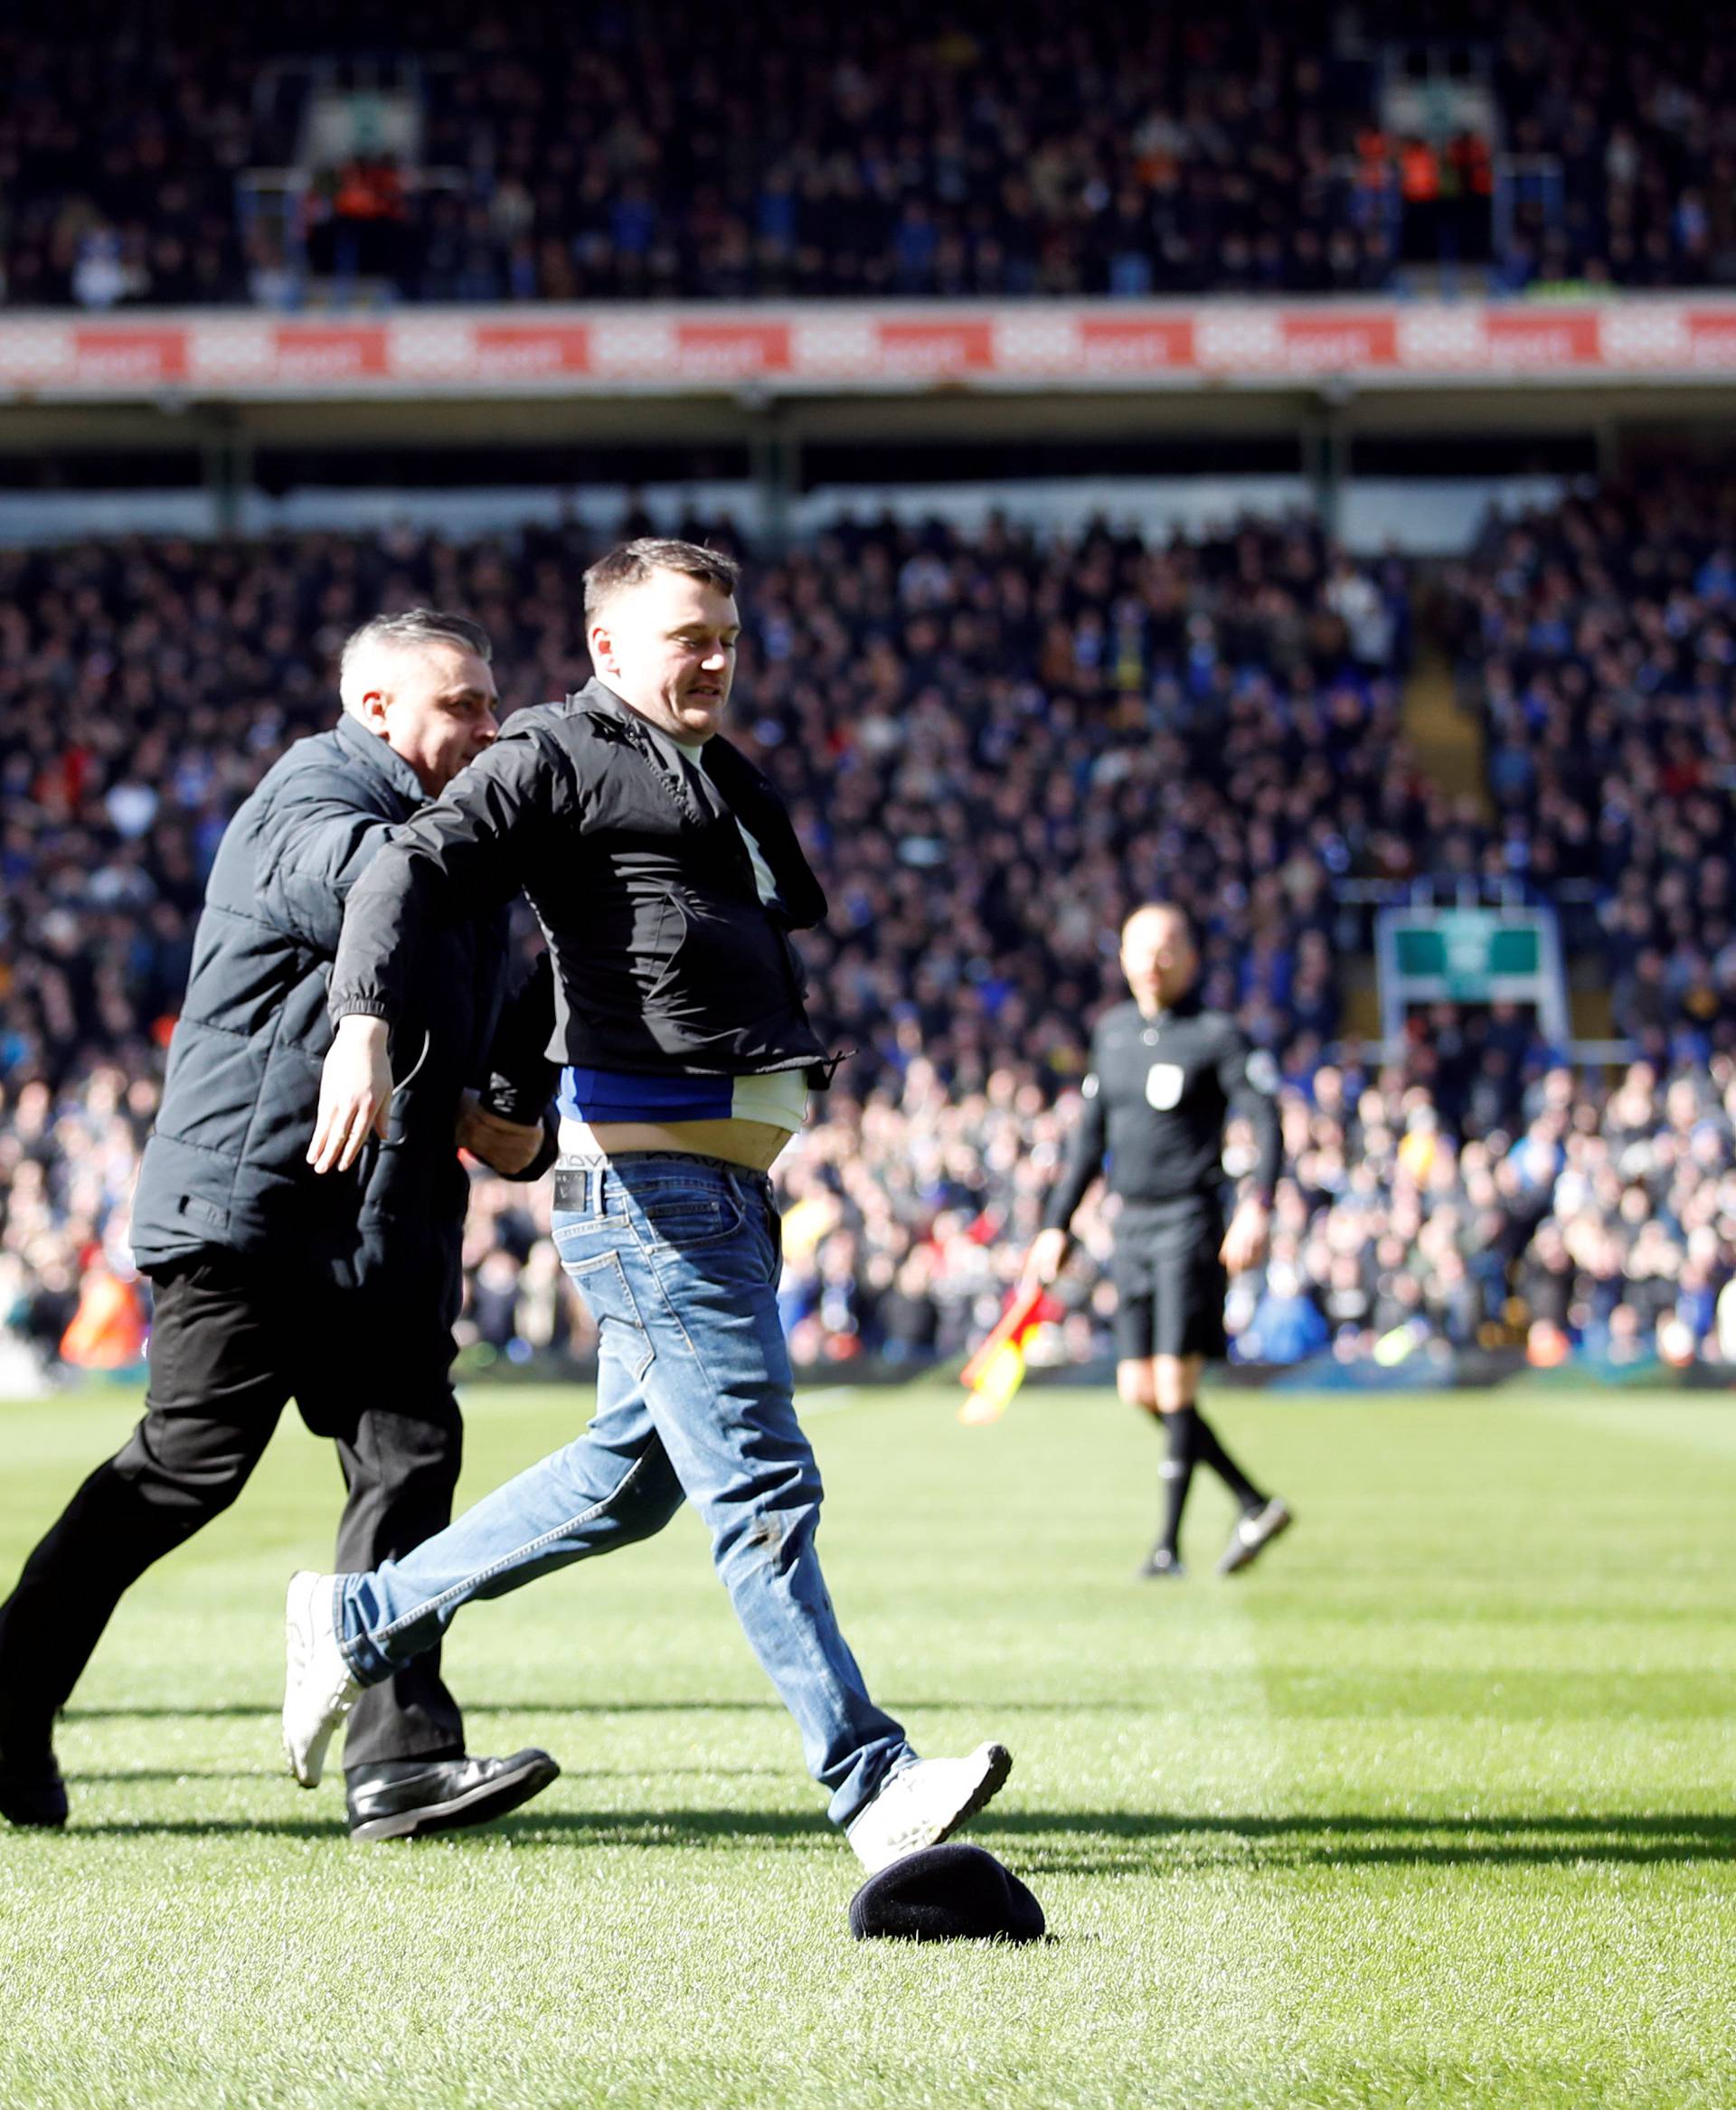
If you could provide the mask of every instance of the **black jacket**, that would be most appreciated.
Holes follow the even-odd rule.
[[[459,1246],[468,1184],[453,1141],[462,1090],[476,1086],[491,1109],[524,1124],[544,1119],[551,1136],[529,1179],[552,1160],[552,1119],[545,1119],[551,1079],[540,1048],[552,1006],[544,971],[506,1007],[507,918],[500,907],[447,927],[403,972],[414,1001],[393,1050],[397,1091],[384,1144],[371,1140],[350,1172],[316,1174],[304,1160],[315,1125],[322,1063],[331,1041],[326,996],[347,897],[363,871],[427,798],[412,769],[382,740],[345,716],[334,730],[297,742],[269,771],[228,825],[211,871],[184,1004],[172,1037],[163,1102],[144,1156],[133,1211],[132,1247],[146,1270],[212,1246],[259,1256],[344,1286],[401,1292],[408,1306],[448,1326],[458,1309]]]
[[[495,906],[523,888],[540,918],[554,961],[556,1020],[547,1052],[553,1062],[650,1075],[750,1075],[801,1068],[823,1083],[826,1052],[805,1015],[805,976],[788,932],[819,922],[826,903],[775,790],[727,739],[716,735],[703,747],[703,784],[694,785],[644,721],[596,680],[571,699],[515,713],[500,739],[421,812],[373,865],[349,902],[330,995],[331,1017],[362,1013],[390,1019],[400,1034],[412,1003],[403,968],[424,928]],[[763,904],[737,819],[755,836],[777,884],[778,900]]]
[[[1106,1012],[1095,1028],[1081,1112],[1070,1140],[1067,1162],[1044,1210],[1043,1225],[1065,1229],[1106,1159],[1109,1188],[1127,1203],[1152,1203],[1219,1192],[1224,1182],[1222,1159],[1224,1123],[1231,1114],[1250,1121],[1259,1154],[1252,1183],[1268,1200],[1278,1172],[1280,1140],[1275,1099],[1278,1074],[1270,1054],[1252,1049],[1230,1014],[1203,1009],[1192,991],[1171,1008],[1147,1019],[1131,1001]]]

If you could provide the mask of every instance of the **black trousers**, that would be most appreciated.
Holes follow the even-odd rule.
[[[122,1595],[146,1569],[229,1507],[247,1482],[292,1396],[309,1428],[335,1441],[347,1492],[335,1552],[338,1571],[364,1569],[407,1551],[448,1524],[461,1460],[461,1421],[448,1374],[451,1342],[442,1328],[399,1326],[363,1292],[344,1293],[246,1256],[212,1248],[156,1275],[146,1414],[123,1448],[90,1475],[30,1559],[0,1615],[0,1728],[45,1729],[72,1691]],[[465,1747],[461,1714],[439,1677],[438,1648],[357,1699],[345,1738],[344,1765],[351,1773],[384,1761],[460,1755]]]

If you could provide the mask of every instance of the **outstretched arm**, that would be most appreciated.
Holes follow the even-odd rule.
[[[555,1012],[551,956],[542,953],[519,987],[510,994],[494,1033],[487,1058],[488,1079],[478,1097],[467,1094],[458,1129],[459,1144],[509,1180],[527,1182],[539,1178],[558,1155],[556,1122],[552,1104],[558,1083],[559,1069],[547,1053],[553,1033]]]
[[[320,1173],[351,1165],[370,1133],[383,1136],[392,1085],[387,1051],[390,1026],[402,1012],[424,929],[503,902],[521,885],[529,833],[557,812],[566,790],[556,755],[532,732],[498,740],[377,854],[348,900],[327,1003],[336,1031],[322,1075],[318,1116],[307,1161]]]

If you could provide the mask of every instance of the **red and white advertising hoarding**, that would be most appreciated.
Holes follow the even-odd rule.
[[[0,400],[334,399],[361,396],[709,394],[731,391],[892,393],[938,389],[1120,391],[1215,385],[1268,390],[1341,381],[1361,386],[1706,381],[1736,377],[1736,298],[1646,297],[1572,305],[1461,302],[858,304],[405,309],[380,316],[279,316],[234,309],[90,317],[43,314],[0,318]]]

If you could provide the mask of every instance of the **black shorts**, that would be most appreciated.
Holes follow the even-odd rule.
[[[1125,1204],[1117,1225],[1111,1272],[1118,1292],[1115,1328],[1118,1360],[1143,1360],[1157,1355],[1198,1355],[1219,1360],[1228,1352],[1223,1314],[1228,1279],[1218,1253],[1225,1230],[1217,1199],[1207,1195],[1159,1203]]]

